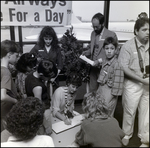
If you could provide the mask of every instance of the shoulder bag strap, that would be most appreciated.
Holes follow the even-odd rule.
[[[140,68],[141,68],[141,71],[143,74],[144,70],[144,66],[142,57],[140,51],[138,49],[137,42],[135,38],[135,43],[138,55]]]

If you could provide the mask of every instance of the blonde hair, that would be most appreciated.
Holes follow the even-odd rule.
[[[109,112],[110,114],[109,110],[110,110],[107,105],[103,97],[104,96],[95,92],[89,92],[91,93],[86,93],[84,96],[84,98],[82,104],[82,108],[85,114],[85,118],[91,118],[91,120],[95,120],[94,119],[99,117],[100,115],[103,118],[108,118],[109,116]]]

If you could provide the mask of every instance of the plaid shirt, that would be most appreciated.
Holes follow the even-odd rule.
[[[115,57],[109,61],[107,61],[102,65],[102,69],[101,69],[99,77],[97,81],[101,85],[107,84],[111,89],[112,87],[111,93],[112,95],[117,96],[122,95],[123,87],[124,78],[124,74],[123,70],[118,61],[116,57]]]

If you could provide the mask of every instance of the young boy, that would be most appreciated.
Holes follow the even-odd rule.
[[[101,94],[104,98],[109,108],[110,106],[111,110],[111,116],[115,115],[114,114],[115,109],[117,104],[117,100],[119,95],[122,95],[123,85],[124,78],[124,74],[123,70],[120,65],[117,59],[117,54],[118,52],[117,45],[118,47],[117,42],[114,38],[110,37],[109,37],[105,39],[103,46],[104,50],[105,50],[106,58],[102,65],[102,69],[101,70],[97,81],[99,84],[99,86],[97,92]]]
[[[18,59],[18,54],[19,56],[20,49],[18,45],[18,44],[13,41],[7,40],[5,40],[1,42],[1,124],[1,131],[5,129],[4,127],[5,119],[6,114],[7,114],[12,106],[13,105],[17,102],[16,97],[17,99],[17,93],[15,85],[10,72],[8,68],[8,65],[11,64],[15,64]]]

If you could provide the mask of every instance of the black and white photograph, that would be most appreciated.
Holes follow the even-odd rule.
[[[56,1],[41,1],[37,0],[23,1],[25,0],[9,1],[1,1],[1,147],[149,147],[149,49],[149,1]]]

